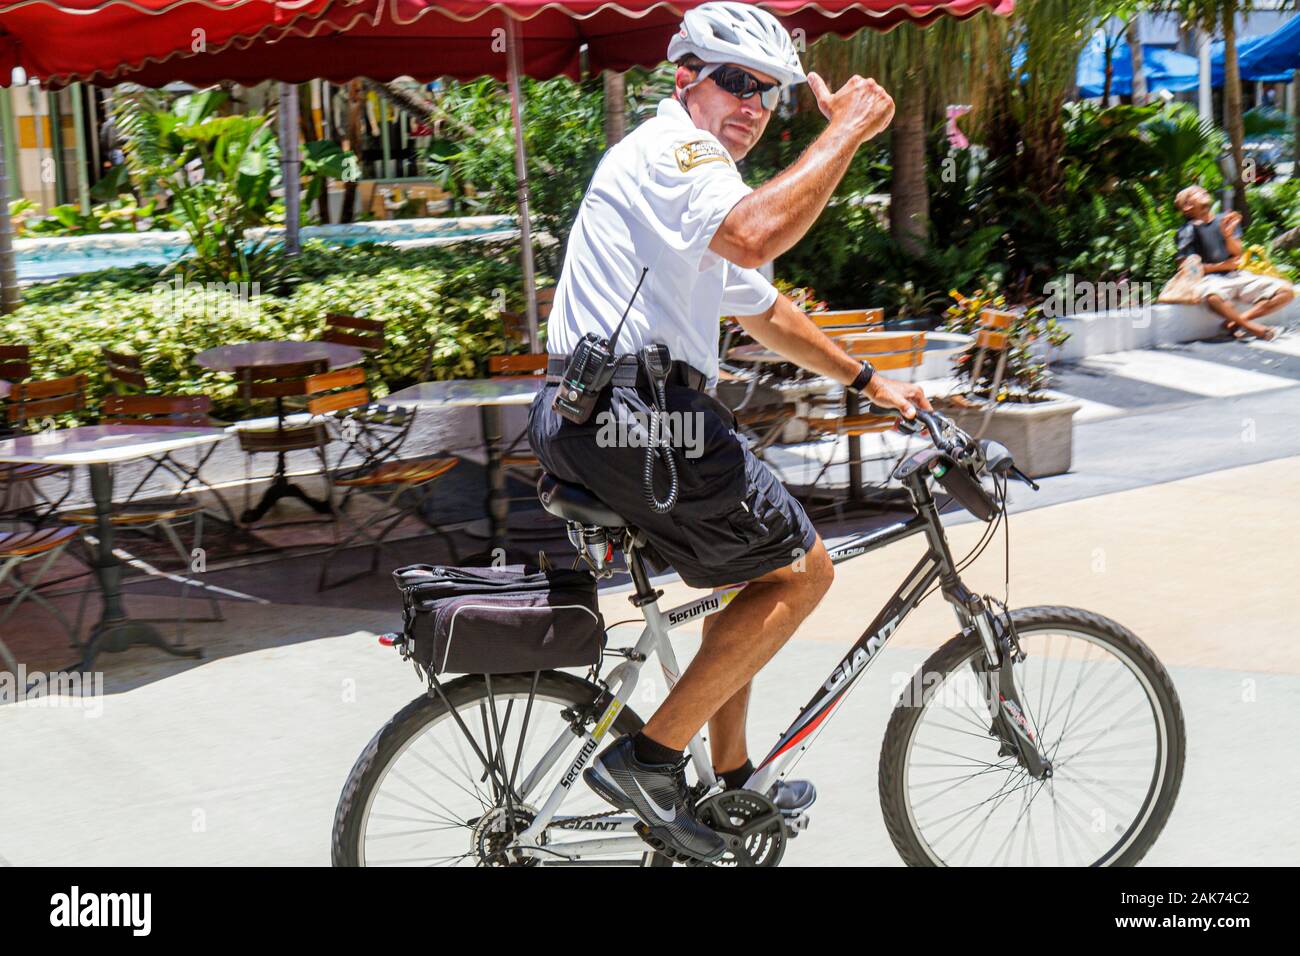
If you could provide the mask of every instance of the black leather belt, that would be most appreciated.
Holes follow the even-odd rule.
[[[634,354],[618,356],[617,365],[611,381],[612,385],[627,387],[645,387],[651,384],[650,379]],[[673,360],[667,380],[669,384],[682,385],[702,392],[707,384],[707,376],[683,361]],[[554,384],[559,383],[570,357],[553,355],[548,358],[546,384]]]

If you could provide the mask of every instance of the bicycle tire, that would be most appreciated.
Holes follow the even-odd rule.
[[[342,789],[332,828],[331,853],[332,865],[342,867],[363,865],[359,849],[365,812],[372,791],[382,778],[389,763],[402,752],[404,746],[431,724],[449,712],[447,706],[439,695],[426,693],[413,700],[394,715],[371,739],[356,761]],[[598,686],[578,677],[558,671],[544,671],[538,677],[536,694],[577,706],[587,706],[603,692]],[[484,675],[468,675],[443,684],[446,699],[457,709],[487,697]],[[532,684],[533,674],[492,675],[494,693],[528,692]],[[641,718],[628,706],[620,710],[611,730],[615,736],[637,732],[643,725]],[[643,866],[671,866],[671,861],[647,847]]]
[[[1148,697],[1159,706],[1167,740],[1167,757],[1162,778],[1147,798],[1149,809],[1139,830],[1112,860],[1098,861],[1091,865],[1134,866],[1143,858],[1164,828],[1176,800],[1183,775],[1186,745],[1184,720],[1178,696],[1168,673],[1152,652],[1137,636],[1116,622],[1087,610],[1058,606],[1037,606],[1011,611],[1017,632],[1024,637],[1038,631],[1080,632],[1107,645],[1141,673],[1149,689]],[[887,829],[903,861],[910,866],[944,865],[931,857],[916,830],[907,803],[905,763],[914,731],[927,705],[944,681],[939,681],[924,688],[921,706],[896,706],[888,725],[881,750],[878,781],[881,805]],[[974,654],[983,653],[979,639],[958,634],[935,651],[922,666],[922,673],[946,676],[969,662]]]

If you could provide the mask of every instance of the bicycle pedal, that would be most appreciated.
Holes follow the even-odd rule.
[[[633,828],[643,841],[657,852],[671,860],[685,865],[704,866],[709,866],[711,863],[693,855],[685,853],[669,845],[664,841],[652,835],[644,823],[636,822]]]
[[[805,811],[801,811],[790,814],[783,814],[783,821],[786,831],[790,838],[795,838],[809,826],[810,820],[810,815]]]

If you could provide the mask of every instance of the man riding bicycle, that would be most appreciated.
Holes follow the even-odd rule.
[[[930,406],[919,387],[881,377],[842,350],[756,270],[798,243],[820,214],[860,146],[888,127],[895,105],[875,81],[856,76],[833,93],[816,73],[805,76],[793,41],[775,16],[744,3],[714,1],[688,11],[666,54],[677,65],[674,96],[661,102],[656,115],[607,152],[593,177],[572,230],[548,325],[549,378],[530,410],[529,441],[543,468],[561,480],[584,486],[644,535],[653,564],[673,567],[687,585],[706,589],[749,582],[723,611],[704,619],[702,648],[641,732],[612,743],[583,775],[608,802],[636,814],[652,835],[683,854],[712,862],[726,850],[721,838],[697,819],[685,786],[683,749],[707,721],[714,769],[727,787],[742,787],[752,772],[744,731],[751,680],[818,604],[834,578],[828,551],[800,505],[736,432],[733,415],[703,391],[717,380],[719,316],[734,314],[749,336],[796,364],[863,392],[875,404],[899,409],[908,419]],[[796,163],[757,190],[747,187],[735,166],[759,141],[784,86],[807,81],[829,123]],[[665,372],[668,421],[692,420],[696,442],[686,454],[674,449],[679,495],[670,511],[648,503],[642,443],[610,442],[602,421],[649,421],[655,409],[654,379]],[[609,340],[626,315],[614,345],[618,368],[595,402],[594,417],[579,425],[552,406],[563,373],[588,332]],[[810,782],[786,780],[769,795],[783,812],[798,812],[816,797]],[[652,370],[637,354],[653,344],[667,347],[672,365]]]

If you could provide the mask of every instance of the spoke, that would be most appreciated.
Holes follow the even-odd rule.
[[[1025,777],[1022,769],[1019,773],[1009,774],[1007,778],[994,794],[966,808],[959,809],[949,816],[935,821],[937,823],[949,818],[957,813],[965,812],[964,816],[934,841],[927,841],[937,848],[938,843],[955,830],[971,815],[986,804],[993,803],[984,817],[979,826],[975,828],[954,847],[953,854],[969,839],[974,840],[966,858],[968,860],[978,845],[979,840],[993,814],[1007,797],[1018,790],[1019,786],[1012,786]],[[918,820],[918,830],[920,825]]]
[[[421,753],[414,752],[412,747],[412,756],[453,785],[476,800],[484,810],[490,806],[483,801],[479,793],[475,790],[470,790],[451,777],[444,771],[426,758]]]
[[[419,794],[438,806],[451,815],[448,819],[448,822],[456,822],[456,814],[448,807],[412,781],[402,773],[395,769],[391,769],[390,774],[404,783]]]
[[[959,753],[930,745],[917,743],[913,742],[913,749],[919,749],[933,751],[948,756],[954,757],[967,763],[979,766],[990,767],[996,767],[997,764],[975,758],[967,757]],[[940,765],[943,766],[954,766],[952,765]]]

